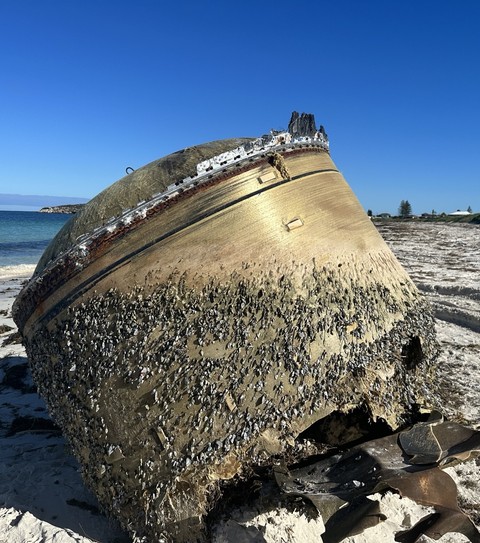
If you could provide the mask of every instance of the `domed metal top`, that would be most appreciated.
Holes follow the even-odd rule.
[[[110,218],[120,216],[124,211],[135,207],[141,202],[151,199],[155,194],[163,192],[169,185],[196,173],[197,164],[225,152],[252,141],[252,138],[231,138],[207,143],[187,148],[176,152],[154,161],[125,176],[108,187],[87,203],[82,210],[66,223],[43,254],[35,273],[40,274],[48,263],[73,245],[80,236],[91,232],[96,228],[103,226]]]

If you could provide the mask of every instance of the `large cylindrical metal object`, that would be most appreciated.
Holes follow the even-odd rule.
[[[35,380],[83,467],[84,478],[105,506],[132,532],[157,542],[161,537],[190,542],[201,532],[202,518],[220,481],[230,480],[253,465],[264,465],[295,443],[297,435],[334,410],[347,411],[360,404],[396,429],[426,398],[435,350],[433,320],[422,297],[370,221],[323,145],[300,143],[272,147],[195,176],[195,165],[250,140],[225,140],[184,150],[133,172],[92,200],[59,234],[15,304],[15,318],[24,337]]]

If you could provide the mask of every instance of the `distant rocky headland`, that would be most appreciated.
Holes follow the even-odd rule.
[[[40,211],[42,213],[59,213],[74,214],[80,211],[85,204],[68,204],[70,205],[50,206],[41,208]]]

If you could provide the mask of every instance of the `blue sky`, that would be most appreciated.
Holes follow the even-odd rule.
[[[477,0],[329,1],[270,1],[214,2],[131,0],[0,0],[0,193],[61,195],[90,198],[123,176],[127,165],[136,168],[183,147],[226,137],[261,135],[271,128],[286,128],[292,110],[315,113],[317,124],[324,124],[330,138],[332,157],[366,210],[396,212],[401,199],[409,199],[415,213],[472,208],[480,212],[480,4]]]

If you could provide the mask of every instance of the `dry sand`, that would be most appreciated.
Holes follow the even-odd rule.
[[[94,497],[83,485],[78,464],[69,452],[68,445],[50,419],[43,402],[34,391],[24,349],[16,340],[14,323],[11,318],[11,305],[23,282],[33,270],[29,268],[8,270],[0,268],[0,543],[69,543],[73,542],[126,543],[131,540],[114,521],[103,516]],[[439,363],[441,371],[442,411],[449,417],[476,429],[480,428],[480,285],[478,277],[480,266],[480,226],[383,221],[378,228],[413,279],[431,302],[436,318],[438,337],[442,348]],[[298,501],[293,508],[277,503],[265,504],[258,500],[236,508],[229,517],[218,522],[214,531],[214,543],[255,541],[254,527],[263,533],[263,541],[279,543],[321,542],[324,522]],[[409,527],[425,514],[425,510],[410,500],[388,492],[381,499],[381,507],[388,519],[379,525],[344,541],[348,543],[393,543],[395,532]],[[480,526],[480,461],[473,460],[446,470],[457,481],[461,505]],[[458,543],[468,540],[456,533],[443,536],[441,543]],[[422,536],[419,541],[424,543],[432,540]]]

